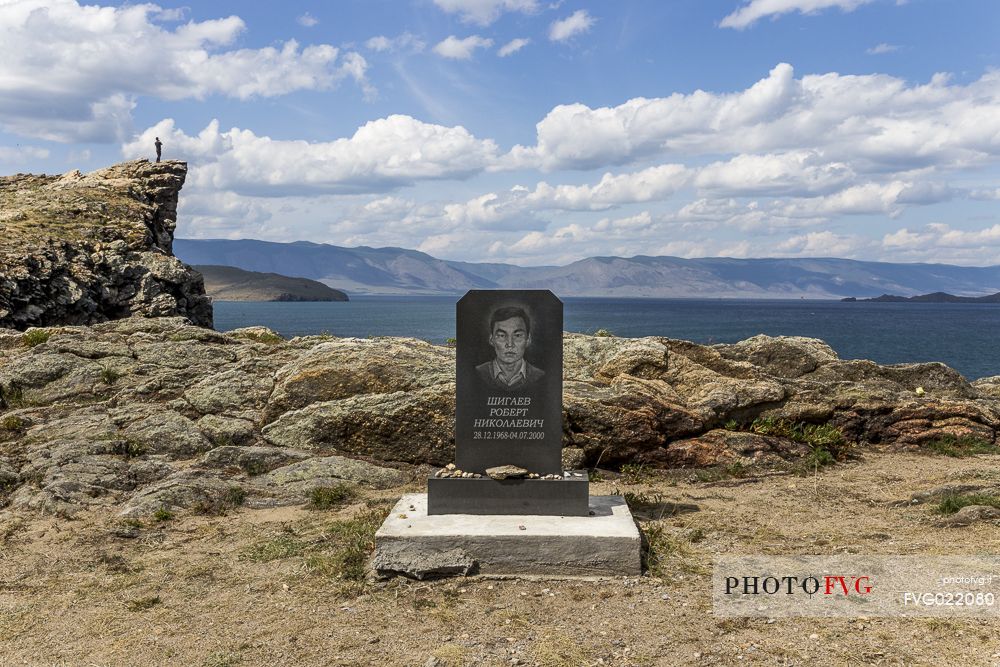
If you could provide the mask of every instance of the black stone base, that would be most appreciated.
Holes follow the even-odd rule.
[[[589,481],[585,469],[580,477],[574,476],[553,480],[519,478],[515,479],[495,480],[488,477],[478,478],[428,478],[428,515],[458,514],[489,515],[589,516]]]

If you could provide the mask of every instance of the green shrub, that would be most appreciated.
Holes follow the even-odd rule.
[[[33,329],[22,334],[22,344],[26,347],[31,348],[46,342],[51,338],[52,333],[48,331],[40,329]]]
[[[846,443],[840,430],[829,424],[812,424],[768,417],[759,417],[751,423],[749,430],[760,435],[782,437],[810,446],[810,452],[796,465],[796,473],[805,474],[836,462]]]
[[[142,455],[147,452],[147,446],[142,442],[132,437],[127,436],[113,442],[112,449],[113,453],[121,456],[128,460]]]
[[[237,652],[225,651],[216,651],[209,655],[202,663],[202,667],[234,667],[243,664],[243,658],[241,654]]]
[[[109,366],[103,366],[100,373],[101,380],[108,385],[113,385],[119,379],[122,377],[121,371]]]
[[[0,403],[10,408],[15,409],[29,407],[30,402],[25,398],[23,390],[19,385],[13,384],[6,389],[0,388]]]
[[[0,421],[0,430],[3,430],[13,432],[19,432],[24,430],[27,424],[24,420],[16,415],[5,415]]]
[[[941,455],[958,458],[971,456],[979,454],[995,454],[1000,453],[1000,449],[995,445],[975,436],[964,436],[958,437],[951,435],[946,435],[925,444],[925,448],[931,452]]]
[[[257,476],[268,472],[270,469],[264,461],[251,459],[243,462],[240,465],[248,476]]]
[[[695,481],[704,483],[721,481],[721,480],[737,478],[745,478],[750,475],[750,471],[747,465],[741,462],[737,461],[728,464],[713,466],[696,470],[694,471],[693,476]]]
[[[161,507],[155,511],[152,516],[153,519],[158,522],[164,522],[172,520],[175,514],[165,507]]]
[[[159,596],[150,596],[148,597],[138,598],[127,602],[126,607],[131,611],[143,611],[151,608],[163,602]]]
[[[309,502],[308,506],[313,509],[328,509],[342,505],[353,499],[357,496],[357,492],[351,485],[344,483],[338,483],[332,486],[320,487],[316,487],[311,490],[309,494]]]
[[[593,335],[596,337],[615,337],[615,334],[608,330],[603,328],[596,330]]]
[[[198,502],[191,507],[193,513],[202,515],[219,516],[224,516],[229,510],[242,505],[246,497],[246,493],[244,489],[236,485],[232,485],[222,495],[210,500],[205,500]]]
[[[234,485],[228,488],[223,497],[223,502],[234,507],[242,506],[245,501],[246,497],[246,491],[241,487]]]
[[[648,509],[657,507],[665,501],[664,495],[657,493],[650,495],[642,492],[636,493],[630,492],[626,492],[622,494],[625,501],[631,510]]]
[[[697,572],[699,568],[688,548],[682,541],[668,532],[662,523],[656,522],[651,522],[641,526],[642,534],[642,559],[644,568],[653,576],[662,577],[674,573],[678,570],[686,572]]]
[[[364,510],[351,518],[331,523],[324,537],[324,541],[332,550],[329,555],[337,578],[358,582],[364,581],[366,574],[366,561],[374,549],[375,534],[388,514],[388,510]]]
[[[783,437],[815,447],[822,447],[833,450],[842,445],[844,441],[842,433],[836,428],[828,424],[812,424],[801,422],[792,422],[787,420],[770,417],[759,417],[751,423],[749,430],[754,433],[767,436]]]
[[[625,464],[621,466],[622,481],[627,484],[639,484],[649,480],[651,476],[651,472],[647,469],[644,464]]]
[[[799,461],[796,467],[795,472],[801,476],[814,472],[823,467],[834,464],[836,460],[833,454],[824,447],[818,446],[813,448],[810,452]]]
[[[1000,496],[982,493],[972,493],[970,494],[949,494],[944,496],[935,508],[938,513],[945,515],[951,515],[968,506],[979,505],[992,507],[1000,509]]]

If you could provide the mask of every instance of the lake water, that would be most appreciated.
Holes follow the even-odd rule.
[[[884,364],[939,360],[958,370],[969,379],[1000,374],[1000,304],[853,303],[819,300],[744,300],[565,298],[565,330],[588,333],[604,328],[620,336],[636,337],[654,335],[708,343],[731,343],[757,334],[806,336],[824,339],[843,359],[864,358]],[[221,331],[263,324],[287,337],[327,332],[337,336],[411,336],[440,344],[455,336],[455,305],[458,297],[358,297],[344,303],[215,302],[215,327]]]

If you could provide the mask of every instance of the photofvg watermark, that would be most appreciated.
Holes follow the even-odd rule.
[[[1000,616],[1000,556],[851,556],[720,556],[715,559],[713,578],[713,610],[715,615],[724,617],[743,616],[773,617],[796,616]]]

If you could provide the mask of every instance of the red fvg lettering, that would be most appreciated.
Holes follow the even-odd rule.
[[[858,594],[864,595],[871,592],[871,587],[868,576],[854,576],[846,577],[842,575],[839,576],[827,575],[824,578],[824,594],[827,595],[839,594],[841,591],[844,596],[850,595],[852,591]]]

